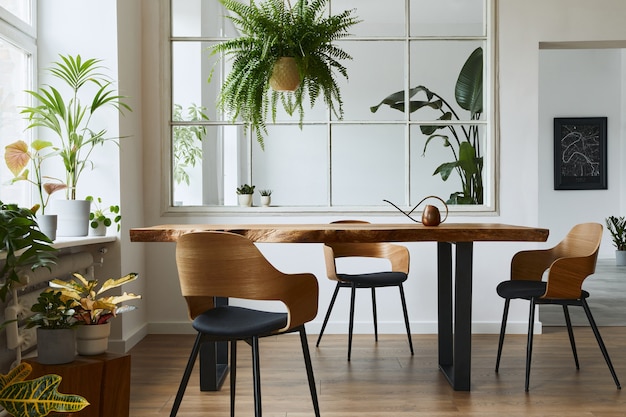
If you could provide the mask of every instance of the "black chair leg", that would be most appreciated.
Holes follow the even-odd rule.
[[[528,332],[527,349],[526,366],[525,387],[525,391],[528,392],[529,390],[529,383],[530,371],[532,355],[532,351],[534,328],[535,306],[535,299],[531,297],[530,302],[530,308],[529,317]]]
[[[236,372],[237,350],[237,340],[232,340],[230,343],[230,359],[231,357],[230,364],[230,413],[231,417],[235,417],[235,405],[236,383]]]
[[[377,318],[376,297],[375,291],[375,287],[372,287],[371,290],[372,301],[373,317],[374,326],[375,340],[377,343],[378,339],[378,333]]]
[[[506,298],[505,301],[503,314],[499,339],[497,355],[495,370],[496,374],[499,370],[499,367],[504,339],[508,317],[509,306],[510,304],[510,299]]]
[[[582,304],[589,322],[591,326],[601,351],[608,366],[615,383],[618,389],[622,389],[620,383],[616,374],[612,363],[608,354],[608,352],[602,339],[596,324],[586,300],[587,299],[582,298]]]
[[[576,369],[580,369],[579,366],[579,361],[578,359],[573,330],[569,313],[568,306],[563,304],[563,309],[570,342],[574,358],[576,367]]]
[[[308,343],[304,326],[302,326],[299,331],[307,375],[310,392],[316,417],[320,417],[320,413],[318,400],[315,382],[311,360],[310,352],[308,347]]]
[[[254,399],[255,417],[262,417],[261,391],[260,368],[259,347],[259,338],[255,336],[251,338],[252,354],[253,380]]]
[[[414,355],[414,351],[413,347],[409,321],[405,295],[402,284],[400,284],[399,287],[400,294],[404,317],[407,334],[411,355]]]
[[[348,352],[348,361],[352,360],[351,359],[351,351],[353,331],[354,321],[355,296],[356,292],[356,284],[353,283],[351,287],[351,295],[349,325],[349,329]]]
[[[316,347],[318,347],[320,343],[322,337],[330,316],[335,302],[337,297],[338,292],[340,288],[340,283],[337,283],[328,309],[320,332],[316,343]]]
[[[203,336],[201,333],[198,333],[190,355],[180,383],[179,388],[169,417],[174,417],[176,416],[181,403],[192,371],[199,352],[199,350]]]

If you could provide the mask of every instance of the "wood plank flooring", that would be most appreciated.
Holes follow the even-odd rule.
[[[617,389],[589,327],[576,327],[575,332],[581,369],[575,369],[565,327],[551,327],[535,337],[529,394],[524,392],[525,335],[507,335],[499,375],[494,372],[498,335],[477,335],[473,337],[472,392],[454,392],[437,368],[437,335],[414,335],[415,356],[410,355],[405,335],[380,335],[378,344],[373,339],[373,335],[354,335],[352,362],[347,362],[347,335],[325,335],[319,348],[315,348],[316,335],[309,335],[309,339],[322,417],[499,417],[556,416],[579,417],[614,417],[626,415],[626,390]],[[194,337],[187,335],[149,335],[131,350],[132,364],[130,417],[168,416]],[[267,417],[301,417],[314,416],[298,337],[293,334],[263,339],[261,343],[261,363],[263,415]],[[182,417],[229,416],[229,396],[228,379],[220,392],[199,392],[197,365],[177,416]],[[253,416],[251,365],[248,345],[239,343],[236,415],[243,417]],[[626,327],[602,327],[601,331],[619,377],[626,385]]]

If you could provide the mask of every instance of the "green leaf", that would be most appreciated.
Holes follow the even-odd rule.
[[[455,89],[455,98],[460,107],[470,112],[473,120],[476,114],[482,113],[483,109],[483,49],[480,47],[473,51],[466,61],[459,74]]]

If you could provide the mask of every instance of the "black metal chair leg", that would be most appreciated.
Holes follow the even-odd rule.
[[[582,298],[582,304],[599,346],[616,385],[618,389],[621,389],[621,386],[611,361],[607,350],[603,341],[591,312],[586,300],[587,299]]]
[[[350,306],[349,329],[348,352],[348,362],[351,358],[351,351],[353,331],[354,319],[355,297],[356,289],[356,285],[353,283],[351,287],[351,299]]]
[[[199,350],[203,336],[200,332],[198,334],[195,341],[180,383],[179,388],[169,417],[174,417],[176,416],[181,403],[192,371],[199,352]]]
[[[528,332],[527,349],[526,366],[525,387],[525,391],[528,392],[529,390],[529,381],[531,364],[533,339],[534,329],[535,305],[535,299],[531,297],[530,302],[530,308],[529,317]]]
[[[410,349],[411,355],[414,355],[414,351],[412,342],[412,338],[411,334],[407,308],[405,296],[402,283],[401,285],[400,283],[399,288],[403,311],[408,340],[409,345]]]
[[[375,340],[377,343],[378,339],[378,333],[377,318],[376,297],[375,291],[375,287],[371,287],[372,304],[373,314],[374,328]]]
[[[569,313],[568,306],[563,304],[563,309],[567,328],[571,346],[575,362],[576,369],[580,369],[579,364],[575,342],[573,330]]]
[[[254,399],[255,417],[262,417],[261,391],[260,366],[259,349],[259,338],[255,336],[251,338],[252,354],[253,380]]]
[[[316,343],[316,347],[318,347],[320,343],[322,337],[330,316],[335,302],[337,297],[338,292],[340,288],[340,283],[338,282],[336,286],[328,309],[325,318],[320,332]]]
[[[499,368],[502,350],[508,316],[509,307],[510,303],[510,299],[506,298],[505,301],[503,314],[500,331],[498,347],[495,369],[496,374],[499,370]]]
[[[236,372],[237,350],[237,340],[232,340],[230,343],[230,359],[231,357],[230,364],[230,413],[231,417],[235,417],[235,405],[236,383]]]
[[[304,326],[302,326],[299,331],[307,375],[309,387],[313,404],[315,415],[316,417],[320,417],[320,413],[318,400],[315,382],[311,360],[310,352],[308,347],[308,343]]]

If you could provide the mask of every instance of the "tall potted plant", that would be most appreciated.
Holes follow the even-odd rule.
[[[78,182],[85,169],[94,167],[90,157],[96,146],[109,142],[117,143],[118,137],[108,137],[106,128],[92,126],[94,115],[107,108],[116,108],[120,113],[131,108],[123,101],[123,96],[117,95],[110,77],[103,73],[102,61],[94,58],[83,60],[81,56],[60,55],[60,60],[53,62],[49,70],[53,77],[60,82],[60,86],[44,85],[37,91],[26,91],[38,102],[35,106],[24,107],[21,112],[28,118],[29,123],[28,128],[44,127],[51,130],[58,138],[60,142],[58,148],[66,172],[67,200],[72,201],[80,201],[80,212],[73,219],[66,215],[73,212],[71,208],[59,207],[62,200],[54,200],[54,211],[60,215],[58,234],[62,236],[86,236],[88,231],[89,202],[85,200],[76,200]]]
[[[436,125],[420,125],[421,132],[428,137],[425,143],[423,152],[425,155],[428,145],[434,140],[441,140],[443,146],[449,148],[455,160],[444,163],[437,167],[433,175],[439,174],[445,182],[453,172],[457,172],[461,182],[461,191],[453,192],[447,201],[448,204],[483,204],[483,181],[482,177],[483,161],[480,146],[480,138],[478,126],[473,125],[468,127],[456,124],[452,125],[440,124]],[[461,108],[470,112],[470,120],[479,120],[483,111],[483,51],[480,46],[472,52],[461,69],[455,87],[455,98],[457,103]],[[409,89],[409,99],[408,111],[412,113],[421,109],[430,108],[441,111],[439,121],[461,120],[455,111],[443,97],[422,85]],[[382,100],[378,105],[370,107],[371,112],[376,112],[382,104],[400,111],[406,111],[405,90],[393,93]],[[424,93],[426,100],[411,100],[417,93]],[[441,130],[448,130],[449,135],[442,133]]]
[[[39,205],[41,209],[41,214],[34,213],[37,217],[37,222],[42,232],[52,240],[56,240],[57,215],[47,214],[46,209],[51,194],[55,192],[66,188],[66,186],[61,180],[47,176],[44,176],[42,171],[43,161],[59,154],[53,150],[53,146],[51,142],[40,140],[33,141],[30,146],[23,140],[19,140],[5,147],[5,161],[7,166],[14,176],[10,183],[25,181],[29,182],[35,186],[39,200]],[[32,164],[32,177],[31,179],[29,165]]]
[[[353,10],[347,10],[336,15],[328,16],[326,9],[328,0],[296,0],[292,7],[291,0],[266,0],[257,4],[254,0],[242,2],[235,0],[219,0],[231,14],[227,16],[239,29],[240,37],[219,43],[212,47],[212,54],[229,57],[232,62],[232,68],[223,83],[218,99],[218,107],[230,115],[234,121],[239,118],[255,131],[258,142],[263,147],[263,137],[267,134],[266,119],[269,111],[274,121],[278,103],[282,103],[283,108],[290,115],[297,111],[302,125],[304,113],[303,104],[307,95],[311,106],[320,95],[326,104],[337,118],[343,118],[342,100],[336,72],[347,79],[347,70],[339,61],[352,58],[345,51],[332,43],[349,35],[348,29],[359,21],[352,16]],[[281,75],[289,80],[287,87],[280,84]]]
[[[5,301],[7,293],[20,281],[20,274],[23,269],[28,268],[35,269],[41,267],[49,267],[56,262],[56,249],[51,246],[51,240],[39,230],[35,217],[31,210],[12,204],[6,204],[0,201],[0,250],[5,256],[4,264],[0,267],[0,300]]]

